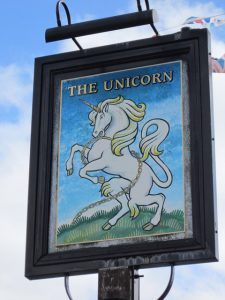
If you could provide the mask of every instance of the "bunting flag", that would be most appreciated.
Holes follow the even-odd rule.
[[[182,25],[193,24],[197,24],[202,26],[208,28],[212,26],[213,26],[217,27],[222,25],[225,24],[225,15],[221,15],[219,16],[208,17],[204,18],[196,17],[193,16],[188,18]]]
[[[225,16],[221,17],[222,16],[217,16],[215,17],[211,17],[211,25],[213,25],[217,27],[221,26],[221,25],[225,24]]]
[[[225,73],[225,54],[220,58],[219,59],[213,58],[211,59],[212,63],[212,72],[217,73]]]

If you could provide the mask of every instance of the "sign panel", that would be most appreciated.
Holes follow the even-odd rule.
[[[101,48],[80,52],[37,59],[36,68],[31,155],[26,276],[30,278],[38,278],[68,274],[79,274],[96,272],[101,268],[126,266],[145,267],[159,265],[211,261],[216,259],[215,225],[214,218],[213,151],[210,109],[210,89],[207,42],[207,30],[194,30],[160,38]]]
[[[182,61],[155,65],[75,79],[69,79],[61,81],[61,94],[59,160],[57,200],[58,205],[57,212],[58,217],[57,230],[57,246],[95,241],[120,239],[145,236],[167,235],[184,232],[184,207],[185,203],[184,186],[183,137],[182,118],[183,114],[182,95]]]

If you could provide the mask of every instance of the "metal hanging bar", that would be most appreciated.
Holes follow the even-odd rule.
[[[142,11],[141,0],[137,0],[138,11]],[[150,10],[149,0],[145,0],[146,5],[146,9],[149,10]]]
[[[56,7],[56,15],[57,23],[58,27],[62,27],[62,25],[60,15],[60,6],[62,5],[66,13],[68,24],[69,25],[71,25],[71,18],[70,14],[69,9],[65,2],[60,0],[60,1],[57,2]],[[73,37],[71,37],[71,38],[76,45],[80,50],[84,50],[83,49],[77,40]]]
[[[171,265],[171,269],[170,278],[167,286],[164,292],[163,293],[157,300],[164,300],[169,293],[172,287],[174,280],[175,269],[174,265]]]
[[[83,36],[115,30],[123,29],[132,27],[145,25],[150,24],[152,28],[158,36],[158,32],[155,28],[154,23],[157,17],[156,11],[152,9],[147,5],[148,10],[142,11],[142,7],[140,12],[138,12],[101,19],[79,23],[77,24],[71,24],[70,14],[67,6],[63,1],[59,1],[63,6],[67,14],[68,20],[68,25],[64,26],[60,26],[62,22],[58,22],[59,26],[55,28],[51,28],[46,30],[45,37],[46,42],[51,42],[66,39],[72,38],[76,44],[78,43],[75,39],[75,37]],[[79,48],[82,46],[78,46]]]
[[[155,21],[153,20],[154,14],[153,9],[149,11],[146,11],[118,16],[91,21],[84,22],[55,28],[47,29],[45,37],[46,42],[50,42],[57,41],[70,38],[82,36],[99,33],[115,30],[128,28],[137,26],[146,25]]]

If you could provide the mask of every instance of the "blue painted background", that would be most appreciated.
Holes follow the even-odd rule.
[[[62,86],[61,121],[60,148],[59,182],[58,203],[58,225],[71,222],[76,213],[89,204],[101,199],[99,190],[101,185],[96,185],[87,180],[80,178],[78,174],[82,164],[78,152],[74,158],[74,172],[71,177],[66,175],[66,162],[69,156],[71,147],[74,143],[84,144],[92,138],[92,132],[93,128],[90,124],[88,117],[90,111],[89,107],[80,102],[80,97],[95,105],[108,98],[114,98],[121,94],[124,98],[133,100],[136,104],[144,102],[147,107],[145,119],[139,123],[139,133],[135,142],[130,148],[139,152],[140,130],[148,120],[156,118],[161,118],[166,120],[170,125],[170,133],[159,149],[164,151],[161,158],[168,166],[171,170],[173,175],[173,184],[167,189],[161,189],[156,186],[153,187],[152,193],[158,193],[163,192],[166,196],[165,210],[184,209],[183,172],[182,141],[182,128],[181,85],[181,66],[180,62],[175,62],[166,64],[139,68],[125,71],[121,71],[77,79],[63,81]],[[164,72],[173,71],[173,81],[160,84],[153,84],[120,90],[104,91],[103,86],[103,80],[119,79],[126,77]],[[70,97],[68,87],[80,84],[94,83],[92,82],[98,82],[98,94]],[[148,162],[162,179],[165,177],[164,172],[149,158]]]

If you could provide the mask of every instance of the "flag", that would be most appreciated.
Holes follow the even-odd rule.
[[[205,17],[207,18],[195,17],[193,16],[188,18],[182,25],[193,24],[198,24],[202,26],[202,27],[211,28],[209,27],[213,26],[217,27],[222,25],[225,24],[225,15],[220,15],[222,16]]]
[[[225,24],[225,17],[217,16],[216,17],[212,17],[211,20],[211,24],[217,27],[222,25]]]
[[[191,17],[190,17],[187,19],[185,21],[182,25],[191,24],[199,24],[204,25],[204,23],[202,19],[202,18],[197,17],[193,16]]]
[[[212,72],[217,73],[225,73],[225,54],[220,58],[219,59],[213,58],[211,59],[212,65]]]

